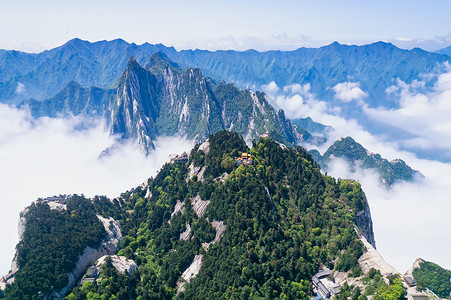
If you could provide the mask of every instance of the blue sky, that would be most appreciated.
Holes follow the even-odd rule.
[[[8,1],[0,0],[0,48],[30,51],[40,51],[58,46],[70,39],[77,37],[91,41],[115,39],[119,37],[138,44],[145,42],[160,43],[182,49],[187,48],[214,49],[235,49],[242,50],[253,48],[258,50],[279,49],[284,50],[297,48],[302,46],[315,47],[331,43],[335,40],[349,44],[363,44],[381,40],[392,42],[403,48],[421,47],[427,50],[435,50],[451,45],[451,19],[448,14],[451,9],[451,1],[442,0],[428,1],[406,0],[392,1],[325,1],[199,1],[142,1],[138,0],[124,1],[108,0],[55,1],[51,0],[33,1],[28,0]]]

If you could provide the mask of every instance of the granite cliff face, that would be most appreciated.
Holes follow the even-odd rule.
[[[359,230],[361,235],[365,238],[368,243],[372,245],[375,249],[376,248],[376,244],[373,229],[373,224],[371,216],[370,208],[368,203],[366,200],[365,205],[363,210],[357,212],[356,215],[355,223]]]
[[[147,66],[147,70],[141,66],[132,58],[120,79],[117,96],[112,106],[111,115],[112,124],[111,133],[126,138],[136,139],[142,148],[147,151],[153,147],[153,140],[160,135],[170,135],[179,134],[198,142],[207,140],[208,136],[224,129],[241,133],[248,141],[263,133],[271,132],[284,142],[290,144],[301,141],[302,137],[285,117],[282,111],[276,113],[266,100],[264,94],[247,90],[240,90],[232,84],[221,83],[217,84],[212,80],[204,77],[199,69],[180,69],[174,64],[168,61],[165,55],[158,53],[152,56],[152,60]]]

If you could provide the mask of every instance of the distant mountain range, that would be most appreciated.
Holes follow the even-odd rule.
[[[146,43],[141,45],[131,44],[119,39],[111,41],[101,41],[92,43],[78,39],[74,39],[57,48],[37,54],[0,50],[0,102],[15,103],[31,98],[43,100],[54,96],[71,81],[76,81],[83,87],[97,86],[103,88],[117,87],[120,75],[127,65],[129,56],[133,56],[139,64],[146,65],[154,52],[162,52],[183,68],[200,68],[206,76],[235,83],[238,87],[244,88],[248,85],[258,87],[273,81],[280,86],[291,84],[310,84],[312,92],[320,99],[333,101],[335,93],[332,89],[336,84],[344,82],[359,82],[361,89],[368,93],[366,101],[370,106],[380,106],[393,107],[398,104],[385,93],[386,88],[393,84],[393,79],[398,78],[408,83],[417,78],[420,74],[430,72],[443,63],[450,60],[448,47],[434,54],[417,48],[411,50],[403,50],[389,43],[379,42],[362,46],[352,46],[342,45],[336,42],[320,48],[302,48],[292,51],[275,51],[259,52],[252,50],[242,52],[234,51],[177,50],[160,44],[154,45]]]
[[[309,133],[287,121],[282,110],[276,112],[266,99],[263,93],[239,89],[235,85],[218,82],[203,76],[200,69],[183,69],[171,61],[162,52],[153,54],[145,69],[132,56],[121,76],[117,89],[84,88],[72,81],[55,96],[45,101],[31,100],[24,102],[20,106],[28,106],[34,117],[47,116],[54,117],[60,115],[93,115],[105,118],[112,134],[122,139],[134,139],[146,153],[153,148],[153,141],[159,136],[179,134],[199,142],[204,141],[212,134],[224,129],[232,130],[241,134],[249,141],[262,134],[267,133],[280,142],[290,145],[296,144],[312,137]]]

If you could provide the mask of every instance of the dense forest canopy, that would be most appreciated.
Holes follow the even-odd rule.
[[[177,159],[163,166],[156,177],[111,201],[105,197],[96,197],[90,201],[78,196],[68,202],[66,211],[54,211],[44,204],[33,205],[29,211],[42,210],[47,219],[35,218],[44,224],[30,227],[18,247],[19,253],[31,245],[33,230],[37,231],[37,240],[46,237],[64,241],[76,241],[70,251],[80,253],[84,245],[94,245],[103,234],[95,214],[119,220],[123,236],[118,254],[136,262],[138,270],[132,274],[121,274],[107,262],[102,268],[96,285],[89,282],[76,288],[68,295],[68,299],[305,299],[312,296],[312,277],[321,266],[345,272],[350,271],[351,276],[363,276],[357,259],[366,251],[357,234],[355,224],[356,213],[365,207],[366,198],[359,184],[348,180],[337,180],[321,173],[318,165],[302,147],[288,148],[269,138],[258,138],[250,149],[239,134],[223,131],[209,137],[208,145],[196,145],[187,160]],[[21,293],[24,299],[34,299],[37,290],[21,289],[19,276],[17,281],[7,289],[7,297],[12,299]],[[73,228],[87,240],[80,241],[59,231],[71,224],[73,217],[85,228]],[[188,280],[181,276],[196,258],[201,261],[201,267],[197,274]],[[28,255],[20,254],[21,272],[25,272],[32,263],[23,261],[38,255],[28,251]],[[243,152],[251,154],[253,165],[236,164],[236,160]],[[344,286],[343,295],[364,296],[363,292],[352,286]],[[70,269],[76,259],[72,258],[65,264],[56,264],[55,268]],[[40,280],[29,286],[49,290],[50,286]],[[55,252],[48,242],[46,247],[42,246],[42,255]],[[381,286],[372,293],[388,290],[392,285]],[[46,262],[41,260],[41,274],[47,271]],[[204,205],[205,211],[196,208],[195,201]],[[66,282],[61,279],[61,283],[53,288],[61,287]],[[60,228],[55,229],[53,224],[61,224]],[[218,237],[220,223],[223,231]],[[48,228],[45,234],[40,227]],[[62,245],[60,249],[70,246]]]
[[[67,200],[66,209],[51,209],[47,203],[38,201],[32,204],[24,215],[26,226],[21,240],[17,246],[17,261],[19,268],[14,278],[14,284],[7,287],[5,294],[8,299],[35,299],[50,296],[67,285],[68,279],[66,272],[72,272],[79,257],[87,246],[97,248],[105,235],[105,230],[101,222],[96,216],[95,208],[91,201],[83,197],[76,195]]]
[[[423,289],[427,288],[431,290],[440,297],[444,298],[451,299],[451,270],[447,270],[432,262],[422,261],[420,264],[419,268],[415,268],[413,271],[413,275],[417,283],[419,289]]]

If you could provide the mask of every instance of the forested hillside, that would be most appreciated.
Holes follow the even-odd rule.
[[[123,237],[117,255],[134,261],[139,269],[132,274],[120,273],[108,262],[100,267],[100,274],[96,283],[87,282],[68,295],[68,299],[306,299],[313,295],[312,277],[321,268],[328,268],[335,272],[346,272],[345,276],[364,278],[358,259],[366,250],[359,238],[355,221],[357,212],[366,208],[366,198],[358,183],[322,175],[317,164],[302,147],[288,148],[266,137],[254,141],[251,150],[237,133],[221,131],[193,149],[189,157],[175,157],[170,164],[164,165],[156,177],[111,201],[104,197],[97,197],[85,205],[91,212],[119,220]],[[19,280],[9,287],[6,294],[8,299],[34,299],[35,291],[23,289],[19,298]],[[363,291],[355,286],[345,283],[342,287],[342,297],[353,295],[360,296]],[[380,283],[377,289],[369,290],[367,295],[390,293],[391,285]],[[48,223],[40,225],[54,232],[51,238],[72,241]],[[78,211],[68,206],[67,212],[54,212],[75,219]],[[42,256],[53,253],[53,242],[42,248]],[[47,260],[40,260],[40,270],[47,270]],[[19,247],[32,240],[25,236]],[[45,205],[41,208],[49,214],[53,212]],[[36,279],[35,285],[41,289],[41,280]],[[64,255],[54,253],[57,261]],[[237,158],[241,158],[239,167]]]
[[[414,269],[413,272],[414,279],[415,279],[420,290],[427,288],[431,290],[440,297],[444,298],[451,299],[451,270],[447,270],[432,262],[424,261],[420,262],[419,267]]]
[[[6,288],[5,294],[7,299],[37,299],[50,296],[67,285],[68,279],[66,273],[73,270],[78,258],[87,246],[97,248],[105,235],[105,231],[101,222],[97,219],[94,206],[90,200],[77,196],[72,196],[65,205],[65,209],[51,209],[47,203],[39,202],[32,204],[27,210],[24,216],[26,227],[20,242],[17,246],[16,260],[19,268],[14,277],[14,283]]]

